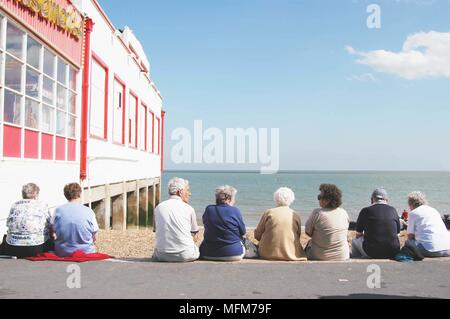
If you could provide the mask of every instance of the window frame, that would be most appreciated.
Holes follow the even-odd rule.
[[[115,87],[116,81],[121,85],[123,89],[122,92],[122,141],[121,143],[117,142],[114,138],[114,131],[113,134],[113,143],[117,145],[124,146],[126,146],[126,133],[127,105],[126,103],[127,99],[126,90],[127,92],[127,87],[124,81],[116,74],[114,74],[114,87],[113,89],[114,93],[116,92]],[[114,97],[113,100],[113,107],[115,107],[114,102]],[[113,111],[113,118],[116,115]],[[115,122],[114,118],[113,119],[113,124],[114,127],[114,122]],[[113,131],[115,128],[113,127],[113,128]]]
[[[93,63],[97,63],[100,67],[104,69],[105,73],[105,77],[104,84],[105,88],[104,95],[104,119],[103,136],[99,136],[91,132],[91,123],[92,117],[91,119],[92,113],[91,111],[92,107],[92,87],[89,93],[89,134],[91,138],[100,140],[104,141],[108,141],[108,103],[109,73],[109,67],[96,53],[92,51],[91,70],[93,69],[92,67]],[[91,72],[90,76],[91,86],[92,84],[93,72]]]
[[[131,138],[132,138],[131,132],[131,128],[132,128],[129,121],[132,120],[128,115],[129,128],[128,131],[129,131],[128,146],[133,149],[139,149],[138,139],[139,127],[139,100],[138,96],[134,91],[130,90],[129,94],[130,100],[132,96],[133,97],[134,97],[136,101],[135,108],[135,120],[134,118],[135,124],[135,140],[133,145]],[[131,100],[130,101],[129,110],[131,110],[133,106],[131,104]]]
[[[77,102],[78,92],[78,82],[80,70],[51,48],[32,32],[10,17],[0,12],[0,57],[4,62],[7,56],[20,62],[20,79],[21,87],[19,91],[5,87],[6,65],[2,63],[0,70],[0,159],[39,161],[49,161],[71,163],[77,163],[77,148],[69,150],[69,144],[75,142],[79,139],[79,133],[77,129],[79,106]],[[16,95],[20,100],[20,124],[5,122],[5,96],[7,92]],[[23,32],[21,59],[12,54],[6,51],[8,25],[11,25]],[[18,139],[16,144],[20,143],[20,156],[5,156],[5,151],[4,135],[6,130],[20,132],[20,142]],[[57,134],[57,99],[56,94],[57,84],[65,89],[64,122],[64,135]],[[52,92],[54,96],[52,105],[44,101],[43,86],[44,76],[52,81]],[[53,77],[46,75],[44,71],[44,54],[47,50],[53,57]],[[66,74],[65,83],[60,82],[55,78],[58,71],[58,60],[64,65]],[[51,130],[44,129],[44,107],[48,108],[52,117]],[[32,77],[37,78],[37,83],[32,81],[33,86],[37,86],[37,97],[32,90],[28,90],[28,75],[31,71]],[[75,75],[75,87],[72,89],[68,80],[68,71]],[[72,92],[75,99],[75,109],[69,108],[69,101],[68,96]],[[29,127],[27,121],[30,115],[37,118],[35,127]],[[75,136],[72,136],[69,127],[69,119],[75,124]],[[44,138],[47,142],[51,141],[51,147],[45,149],[46,154],[44,154],[43,143]],[[28,49],[31,42],[37,43],[37,51]],[[56,153],[57,141],[63,141],[63,143],[58,143],[60,156]],[[29,53],[38,54],[29,60]],[[30,110],[28,102],[34,104]],[[34,65],[38,60],[38,68]],[[37,113],[28,111],[36,110],[37,106]]]

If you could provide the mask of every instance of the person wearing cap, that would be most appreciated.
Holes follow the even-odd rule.
[[[401,225],[398,213],[394,207],[388,205],[388,195],[385,189],[379,188],[374,191],[371,198],[372,205],[363,209],[360,213],[357,222],[356,232],[356,237],[353,241],[352,246],[352,258],[393,259],[400,251],[400,245],[399,234],[401,230]]]

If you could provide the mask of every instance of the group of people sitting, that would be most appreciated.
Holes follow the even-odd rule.
[[[300,216],[290,207],[295,200],[295,193],[289,188],[280,188],[274,194],[275,207],[265,212],[254,232],[255,239],[259,242],[257,246],[245,239],[247,231],[241,212],[236,206],[236,189],[230,186],[220,186],[215,191],[216,203],[207,207],[203,215],[204,238],[199,248],[198,244],[200,231],[195,210],[189,204],[191,194],[189,182],[181,178],[173,178],[169,183],[169,199],[159,204],[155,210],[155,220],[156,244],[153,259],[160,262],[190,262],[200,259],[216,261],[239,261],[247,257],[250,243],[260,259],[283,261],[343,261],[353,258],[391,259],[399,254],[401,247],[399,237],[402,227],[407,227],[408,239],[405,246],[412,247],[426,257],[450,257],[450,235],[438,211],[428,205],[426,198],[421,192],[414,192],[408,195],[408,203],[410,210],[408,222],[401,220],[395,208],[389,205],[387,191],[381,188],[374,191],[371,197],[371,206],[362,209],[356,224],[356,237],[349,248],[349,216],[342,207],[342,191],[334,184],[321,184],[318,199],[320,208],[314,210],[305,225],[305,232],[311,239],[304,248],[301,243],[302,227]],[[0,255],[13,256],[20,258],[33,257],[41,253],[53,251],[60,257],[65,257],[79,250],[88,254],[96,252],[95,243],[99,228],[93,211],[81,203],[82,187],[75,183],[64,186],[64,194],[69,203],[57,208],[52,218],[48,206],[39,201],[39,187],[31,183],[24,186],[22,191],[23,199],[12,206],[7,222],[8,231],[0,248]]]
[[[450,235],[438,211],[428,205],[426,198],[421,192],[414,192],[408,195],[408,203],[410,210],[408,222],[401,220],[395,208],[389,205],[387,191],[381,188],[374,191],[371,197],[371,205],[361,211],[356,226],[356,237],[353,241],[351,251],[349,243],[349,216],[342,207],[342,192],[336,185],[322,184],[318,198],[320,208],[314,210],[305,225],[305,232],[311,239],[305,248],[301,245],[302,225],[300,216],[290,207],[295,200],[295,193],[290,188],[281,188],[274,193],[275,207],[265,212],[254,232],[254,237],[259,243],[257,247],[259,257],[266,260],[289,261],[315,260],[320,261],[343,261],[354,258],[392,259],[401,252],[399,235],[403,226],[407,226],[408,238],[406,245],[413,247],[426,257],[450,257]],[[166,262],[189,262],[199,259],[217,261],[239,261],[246,257],[246,249],[243,240],[247,233],[241,212],[236,206],[236,189],[230,186],[222,186],[215,189],[216,204],[208,206],[203,214],[204,238],[199,249],[196,243],[200,231],[194,209],[188,204],[191,193],[188,181],[180,178],[174,178],[169,183],[169,199],[158,206],[155,211],[156,246],[153,258],[157,261]]]
[[[83,205],[81,201],[82,187],[76,183],[69,184],[64,187],[64,195],[69,202],[55,209],[54,217],[50,212],[48,205],[39,201],[40,188],[35,184],[30,183],[22,187],[22,200],[13,204],[7,222],[8,231],[0,247],[0,255],[21,258],[33,257],[43,253],[54,251],[57,256],[66,257],[79,250],[88,254],[96,252],[95,243],[97,233],[99,229],[94,212],[89,208]]]

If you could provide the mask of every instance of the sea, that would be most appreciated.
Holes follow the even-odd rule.
[[[318,207],[317,195],[319,194],[319,186],[323,183],[329,183],[336,184],[343,192],[343,207],[349,214],[351,220],[356,221],[361,209],[370,205],[370,198],[373,190],[379,187],[385,188],[389,195],[389,203],[397,209],[400,214],[408,208],[407,201],[407,195],[412,191],[422,191],[427,197],[430,205],[437,209],[442,215],[450,214],[450,172],[407,172],[347,171],[306,171],[282,172],[272,175],[262,175],[257,172],[231,171],[166,171],[163,175],[162,200],[168,199],[167,186],[170,179],[174,177],[179,177],[189,180],[192,194],[190,204],[195,210],[200,224],[204,209],[215,202],[215,190],[217,186],[230,185],[238,190],[236,206],[241,210],[245,222],[248,227],[256,227],[261,217],[267,209],[274,207],[273,194],[279,187],[289,187],[295,192],[296,200],[291,207],[301,215],[303,225],[314,209]]]

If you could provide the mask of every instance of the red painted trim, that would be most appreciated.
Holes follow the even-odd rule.
[[[114,77],[115,81],[122,85],[123,89],[122,96],[122,108],[123,112],[122,117],[122,145],[125,145],[126,141],[126,133],[125,135],[126,129],[126,85],[124,81],[117,75],[115,73]],[[119,143],[112,141],[116,144],[120,145]]]
[[[41,133],[41,158],[44,160],[53,160],[54,158],[54,153],[53,149],[54,141],[54,135]]]
[[[105,87],[104,108],[104,134],[103,139],[106,140],[108,139],[108,101],[109,95],[108,97],[109,91],[109,68],[107,64],[93,51],[92,52],[92,61],[94,61],[102,67],[105,71]],[[92,104],[91,102],[91,106],[92,108]]]
[[[32,130],[25,129],[24,136],[24,156],[25,158],[34,159],[39,159],[39,132]]]
[[[154,150],[155,133],[154,131],[155,125],[155,116],[153,112],[151,110],[150,112],[152,116],[152,142],[151,153],[153,154],[155,153]]]
[[[76,160],[76,140],[72,139],[67,139],[68,149],[68,153],[67,158],[68,156],[67,160],[71,162],[75,162]]]
[[[145,126],[144,133],[144,148],[142,150],[146,152],[148,148],[147,144],[148,140],[148,136],[147,135],[148,130],[147,119],[148,121],[147,112],[148,108],[146,104],[142,103],[141,104],[141,105],[144,109],[144,114],[145,118],[144,121],[144,128]]]
[[[135,109],[136,109],[135,114],[135,140],[134,145],[131,145],[131,147],[137,149],[139,148],[138,143],[138,128],[139,110],[139,100],[138,96],[134,92],[130,90],[130,96],[132,96],[135,98],[136,102]],[[130,104],[130,108],[132,107]],[[131,127],[130,125],[130,129],[131,130]],[[130,136],[131,139],[131,133]],[[130,144],[131,142],[131,140],[130,140]],[[130,131],[130,133],[132,132]]]
[[[85,38],[84,53],[84,63],[82,91],[82,95],[81,134],[80,161],[80,178],[82,181],[86,179],[87,175],[87,151],[88,129],[88,119],[89,101],[90,75],[90,66],[91,34],[93,30],[94,22],[89,18],[85,18]]]
[[[161,129],[160,118],[157,117],[156,119],[157,121],[158,139],[158,142],[157,155],[160,155],[161,145],[160,132],[161,134],[160,129]]]
[[[164,134],[165,120],[165,116],[166,112],[164,111],[161,112],[162,119],[161,136],[161,173],[163,173],[164,169]]]
[[[66,138],[57,136],[55,143],[56,141],[55,150],[56,150],[55,159],[58,161],[65,161],[66,159]]]
[[[22,138],[22,130],[21,128],[4,124],[3,129],[3,153],[4,157],[21,158],[22,156],[21,146]]]

